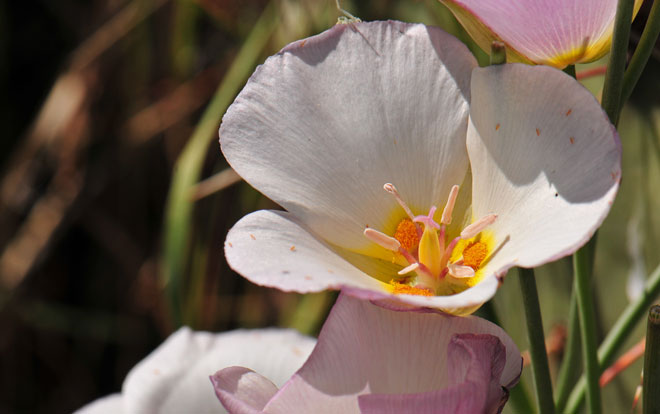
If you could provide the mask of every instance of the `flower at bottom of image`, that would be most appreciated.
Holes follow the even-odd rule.
[[[508,398],[508,390],[518,382],[522,368],[522,358],[514,342],[499,326],[477,317],[456,317],[434,311],[406,312],[386,308],[342,294],[333,308],[320,333],[318,341],[287,329],[242,330],[215,334],[182,328],[171,336],[149,356],[133,368],[126,378],[121,392],[95,401],[78,410],[75,414],[184,413],[412,413],[448,413],[457,414],[499,413]],[[213,387],[220,402],[213,396]]]
[[[520,352],[512,340],[500,327],[478,317],[456,317],[437,312],[405,312],[385,308],[342,294],[333,308],[321,331],[316,346],[303,366],[279,389],[269,378],[246,367],[234,366],[222,369],[211,377],[217,396],[228,411],[235,414],[260,413],[401,413],[471,414],[500,412],[508,398],[508,390],[518,382],[522,368]]]
[[[209,382],[209,376],[219,368],[235,365],[243,365],[267,374],[275,384],[282,385],[300,368],[313,349],[316,340],[289,329],[238,330],[216,334],[208,332],[195,332],[185,326],[175,332],[147,357],[132,368],[125,380],[120,394],[114,394],[97,400],[79,409],[75,414],[215,414],[226,412],[216,398]]]

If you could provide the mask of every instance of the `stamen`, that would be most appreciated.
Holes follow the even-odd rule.
[[[403,200],[398,192],[398,191],[394,185],[390,183],[386,183],[383,187],[385,191],[393,195],[395,199],[398,203],[404,210],[412,221],[415,217],[411,210]]]
[[[420,267],[419,264],[420,263],[413,263],[399,271],[398,274],[399,275],[403,276],[404,275],[415,271]]]
[[[459,185],[454,185],[450,191],[449,197],[442,214],[441,223],[447,225],[451,224],[453,211],[457,197],[459,189]]]
[[[460,235],[462,239],[466,240],[474,237],[489,226],[493,224],[497,218],[497,214],[488,214],[471,224],[464,228]]]
[[[447,266],[449,274],[456,278],[470,278],[475,275],[475,271],[472,267],[456,264],[451,264]]]
[[[420,236],[417,225],[416,225],[409,219],[403,219],[397,226],[394,236],[395,239],[400,242],[401,246],[402,247],[407,250],[410,250],[414,248],[419,244]]]
[[[420,222],[424,224],[426,228],[430,228],[439,229],[440,225],[433,220],[433,217],[437,208],[436,206],[432,206],[430,209],[429,213],[427,216],[419,215],[421,216],[416,216],[413,220],[413,222]]]
[[[384,248],[393,251],[398,252],[401,245],[398,240],[383,233],[378,231],[371,228],[365,228],[363,234],[370,240]]]

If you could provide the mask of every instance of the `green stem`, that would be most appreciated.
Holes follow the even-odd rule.
[[[656,305],[650,308],[648,319],[644,365],[643,390],[643,414],[656,414],[660,413],[660,399],[657,394],[657,390],[660,390],[660,305]]]
[[[590,285],[596,242],[595,236],[589,243],[575,253],[574,257],[575,277],[575,287],[578,291],[577,295],[578,309],[581,330],[582,352],[585,363],[585,380],[590,413],[601,413],[600,388],[598,383],[601,367],[598,363],[596,348],[595,326]],[[602,106],[613,125],[617,125],[621,107],[621,96],[627,49],[634,4],[633,0],[619,0],[615,18],[611,50],[603,89]],[[569,405],[571,401],[569,397]]]
[[[260,55],[267,45],[271,35],[279,23],[278,12],[274,2],[269,2],[222,81],[202,116],[193,133],[175,164],[165,211],[165,228],[161,282],[164,287],[170,315],[175,326],[179,326],[185,322],[183,313],[185,292],[185,279],[192,221],[193,201],[190,193],[193,186],[198,182],[202,167],[209,145],[215,136],[220,118],[254,68]]]
[[[594,307],[591,285],[591,279],[593,264],[593,254],[597,240],[595,236],[583,248],[576,252],[573,258],[574,266],[574,289],[576,293],[580,326],[580,334],[587,384],[587,391],[588,413],[599,414],[602,410],[600,396],[600,388],[599,384],[600,370],[596,353],[597,346]]]
[[[555,412],[554,407],[552,388],[544,335],[543,326],[534,272],[532,269],[519,268],[519,277],[525,311],[528,337],[530,345],[530,352],[536,397],[540,414],[551,414]]]
[[[579,370],[577,369],[581,364],[581,344],[579,334],[579,319],[577,305],[577,295],[574,290],[571,296],[568,320],[569,320],[567,341],[564,356],[558,378],[556,390],[556,408],[558,412],[563,412],[571,390],[575,384],[579,377]]]
[[[633,12],[634,0],[619,0],[615,18],[612,45],[603,87],[602,106],[613,125],[617,125],[620,112],[623,78],[626,60],[627,49]]]
[[[650,276],[643,293],[637,301],[629,304],[612,328],[601,345],[598,350],[598,357],[600,369],[602,370],[611,365],[614,360],[616,354],[620,349],[638,322],[655,299],[660,293],[660,264]],[[569,414],[576,413],[585,396],[586,386],[586,380],[584,374],[571,394],[568,401],[565,413]]]
[[[646,24],[638,45],[631,59],[624,76],[623,83],[620,106],[622,107],[624,103],[628,100],[644,69],[651,55],[657,39],[660,33],[660,1],[654,1]]]
[[[490,65],[500,65],[506,63],[506,51],[505,44],[500,41],[493,41],[491,45]]]

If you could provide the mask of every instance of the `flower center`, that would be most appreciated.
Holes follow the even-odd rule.
[[[447,295],[457,293],[477,283],[481,278],[476,274],[491,250],[490,245],[483,233],[498,217],[494,214],[488,214],[465,227],[458,236],[448,240],[447,226],[451,224],[453,211],[460,187],[453,185],[439,223],[435,221],[436,206],[432,206],[427,215],[415,216],[400,196],[393,184],[384,184],[384,189],[393,195],[409,217],[399,221],[393,236],[366,227],[364,234],[368,239],[400,256],[408,263],[389,284],[391,291],[396,294],[435,295]]]

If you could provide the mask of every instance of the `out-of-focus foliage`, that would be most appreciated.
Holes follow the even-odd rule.
[[[297,295],[253,286],[227,268],[222,249],[225,233],[236,220],[252,210],[277,207],[229,172],[217,146],[216,133],[223,111],[258,63],[291,41],[323,31],[335,23],[339,15],[334,0],[137,0],[47,1],[0,1],[0,118],[4,132],[0,150],[0,412],[33,413],[68,412],[97,397],[118,390],[127,371],[182,322],[198,329],[221,331],[238,327],[291,326],[312,334],[317,331],[333,301],[333,294]],[[623,186],[611,213],[600,233],[595,280],[596,301],[602,337],[626,304],[625,286],[633,265],[652,270],[660,259],[660,195],[655,189],[660,188],[660,54],[657,50],[619,124],[624,149]],[[393,19],[441,26],[467,43],[482,65],[489,61],[441,4],[434,0],[343,1],[343,7],[364,20]],[[561,360],[562,328],[566,324],[571,283],[569,262],[562,260],[537,271],[547,337],[557,340],[559,351],[550,354],[554,370]],[[509,277],[493,303],[502,325],[523,349],[527,348],[517,278]],[[605,406],[616,412],[628,411],[641,368],[640,361],[606,387]],[[602,85],[602,76],[592,76],[583,81],[597,96]],[[642,325],[628,341],[630,347],[643,336]],[[172,177],[180,177],[182,170],[188,171],[177,190]],[[579,74],[600,66],[603,62],[577,68]],[[529,387],[531,378],[526,372],[522,386]],[[632,42],[641,31],[635,25]],[[648,3],[639,15],[648,13]]]

